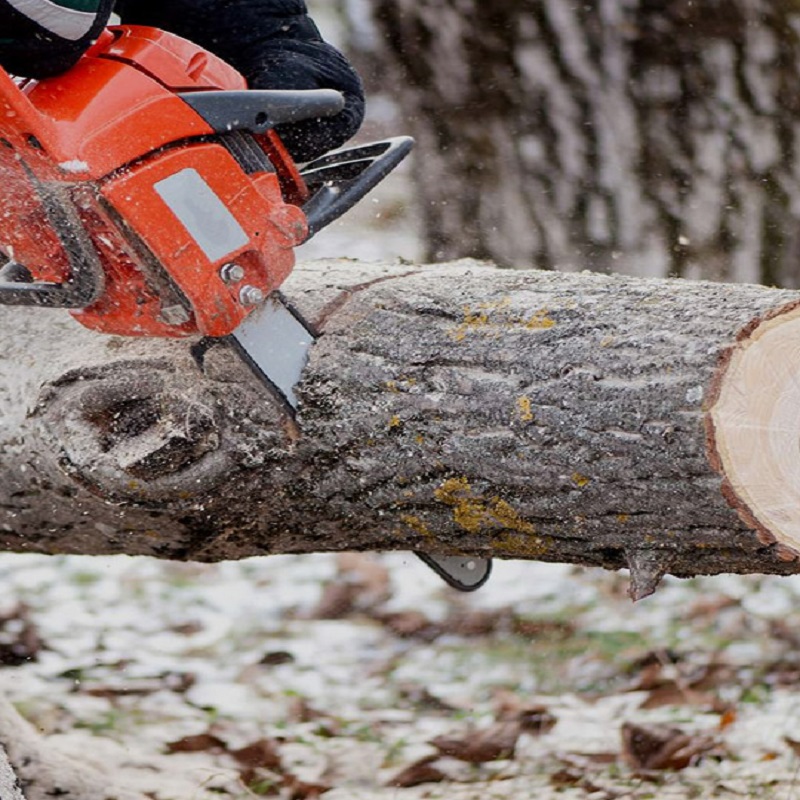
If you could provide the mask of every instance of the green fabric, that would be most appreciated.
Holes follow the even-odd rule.
[[[100,0],[53,0],[54,4],[66,8],[79,11],[90,12],[94,12],[98,10],[100,4]]]

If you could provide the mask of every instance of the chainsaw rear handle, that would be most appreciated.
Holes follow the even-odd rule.
[[[307,164],[300,173],[311,195],[302,207],[307,219],[309,238],[334,221],[351,208],[395,168],[411,151],[415,141],[410,137],[402,136],[331,152]]]

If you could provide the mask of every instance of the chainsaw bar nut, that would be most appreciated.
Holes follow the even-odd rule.
[[[240,290],[239,297],[240,304],[244,306],[252,306],[257,305],[263,302],[265,298],[264,292],[260,289],[254,286],[246,285]]]
[[[234,262],[230,262],[223,265],[220,269],[220,278],[226,283],[231,284],[240,282],[245,276],[245,271],[242,266]]]

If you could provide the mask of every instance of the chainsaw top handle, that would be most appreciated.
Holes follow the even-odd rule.
[[[178,96],[206,121],[215,132],[245,131],[256,134],[261,134],[277,125],[336,115],[344,109],[345,101],[341,92],[328,89],[304,90],[248,90],[237,90],[180,92]]]

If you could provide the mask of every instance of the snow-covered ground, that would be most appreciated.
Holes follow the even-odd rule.
[[[307,787],[327,788],[326,799],[384,798],[699,797],[793,798],[800,790],[796,778],[800,763],[791,744],[800,737],[797,644],[800,639],[800,580],[725,576],[686,582],[668,579],[657,595],[633,607],[624,595],[625,576],[555,565],[501,562],[487,587],[467,597],[446,588],[413,555],[395,555],[274,557],[214,565],[161,564],[150,559],[2,556],[0,567],[4,598],[0,606],[0,654],[16,653],[21,664],[0,669],[0,686],[36,726],[68,753],[95,760],[121,780],[161,800],[259,795],[315,796]],[[428,741],[452,733],[469,741],[504,718],[504,710],[540,705],[557,721],[543,736],[521,732],[514,757],[471,764],[443,757],[434,763],[447,780],[402,789],[387,785],[410,764],[436,752]],[[714,738],[715,750],[686,769],[639,775],[624,763],[622,724],[666,723],[689,735]],[[265,740],[280,755],[281,767],[246,771],[234,752]],[[288,780],[305,782],[297,795]]]

